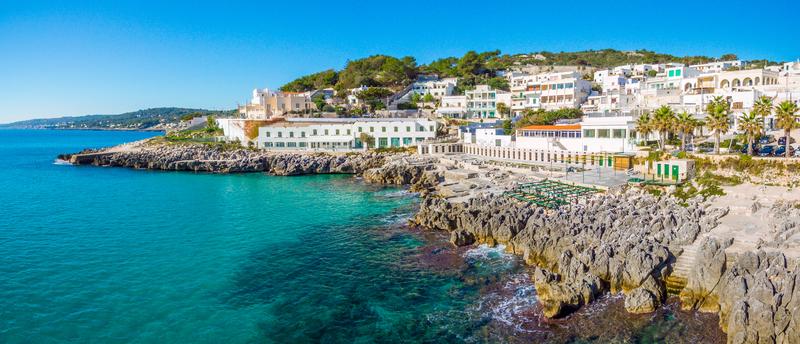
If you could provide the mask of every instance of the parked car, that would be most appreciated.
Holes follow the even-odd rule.
[[[784,145],[780,145],[775,150],[773,154],[774,156],[779,157],[784,157],[786,149],[785,151],[786,146]],[[789,145],[789,156],[795,156],[798,154],[797,153],[793,147]]]
[[[778,139],[778,144],[781,145],[785,145],[785,136],[783,136]],[[795,139],[792,137],[790,137],[790,144],[794,144],[795,143]]]
[[[766,135],[759,138],[758,143],[764,145],[769,144],[776,141],[775,137],[772,135]]]
[[[769,145],[764,145],[766,146],[762,146],[757,152],[757,156],[764,157],[771,156],[775,150],[775,146]]]
[[[741,154],[747,154],[748,152],[748,145],[743,145],[741,149]],[[759,148],[758,145],[754,145],[753,149],[753,153],[755,154],[759,152]]]

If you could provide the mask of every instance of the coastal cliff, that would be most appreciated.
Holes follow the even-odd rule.
[[[589,197],[580,202],[553,210],[479,191],[470,198],[456,201],[442,197],[438,192],[445,173],[436,159],[404,154],[372,153],[331,154],[325,153],[276,153],[242,149],[226,150],[200,145],[139,145],[132,149],[110,149],[60,156],[73,164],[219,173],[262,172],[284,176],[310,174],[345,173],[361,175],[365,182],[408,186],[422,195],[419,210],[410,223],[426,229],[448,231],[453,245],[460,246],[482,244],[503,245],[533,268],[532,278],[545,316],[554,318],[568,315],[606,293],[623,293],[625,310],[632,313],[649,313],[661,306],[668,297],[668,281],[685,246],[696,243],[700,248],[679,296],[683,309],[719,313],[720,326],[728,335],[728,343],[800,343],[800,263],[777,252],[760,250],[730,256],[725,250],[731,243],[708,238],[708,234],[729,211],[725,208],[715,208],[697,198],[684,202],[668,196],[656,196],[637,190],[615,191]],[[779,248],[782,239],[800,234],[800,209],[783,204],[771,210],[775,234],[763,247]]]
[[[263,172],[282,176],[341,173],[348,174],[359,174],[371,168],[383,166],[389,154],[373,153],[336,154],[318,153],[280,153],[242,149],[226,149],[195,144],[163,144],[151,145],[141,144],[128,149],[109,149],[94,151],[84,151],[79,153],[62,155],[58,157],[73,164],[162,170],[227,173]]]

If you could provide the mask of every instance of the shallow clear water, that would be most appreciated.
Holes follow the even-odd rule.
[[[609,298],[570,319],[546,322],[538,316],[534,292],[525,268],[499,248],[455,249],[445,242],[443,234],[418,231],[402,224],[415,209],[416,198],[400,189],[365,185],[351,176],[272,177],[263,174],[221,175],[62,165],[54,162],[56,154],[136,140],[155,134],[134,132],[0,130],[0,309],[0,343],[128,342],[139,343],[362,342],[389,341],[486,342],[521,341],[550,342],[605,342],[621,338],[631,342],[717,340],[715,319],[666,309],[655,315],[629,317],[619,310],[619,299]],[[607,326],[615,326],[615,337],[608,336]]]

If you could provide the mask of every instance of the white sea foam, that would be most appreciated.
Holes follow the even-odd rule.
[[[499,292],[493,292],[486,295],[482,298],[477,308],[481,313],[482,317],[489,318],[510,327],[519,332],[534,332],[534,330],[529,329],[524,326],[526,324],[537,323],[540,319],[534,315],[533,310],[537,303],[535,288],[528,274],[522,273],[511,276],[509,280],[505,283]]]
[[[71,165],[68,161],[60,159],[55,159],[53,162],[54,165]]]

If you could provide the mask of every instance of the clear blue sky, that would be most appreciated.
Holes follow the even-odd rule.
[[[506,54],[541,50],[568,51],[603,48],[632,49],[642,48],[679,55],[719,55],[730,52],[746,59],[794,60],[800,56],[799,1],[768,1],[756,3],[681,1],[660,2],[536,1],[502,2],[382,1],[369,4],[347,1],[215,1],[210,3],[169,1],[0,1],[0,123],[27,118],[100,113],[118,113],[151,107],[172,106],[223,109],[245,101],[253,87],[277,87],[299,75],[330,68],[342,68],[347,60],[380,53],[398,56],[412,55],[422,64],[442,56],[461,56],[465,51],[499,49]]]

